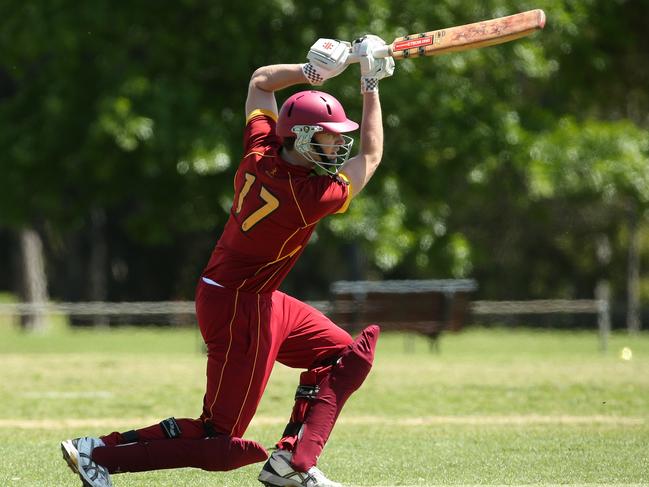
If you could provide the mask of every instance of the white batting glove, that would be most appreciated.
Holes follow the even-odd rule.
[[[394,61],[392,57],[378,58],[374,57],[373,52],[377,49],[386,45],[385,41],[379,37],[374,35],[369,34],[353,42],[352,53],[359,57],[361,69],[361,93],[378,91],[378,84],[379,80],[390,76],[394,73],[395,65]]]
[[[319,38],[311,47],[307,55],[308,63],[302,65],[302,69],[309,82],[314,85],[322,85],[325,80],[335,77],[344,71],[347,66],[347,62],[351,49],[351,45],[349,42],[323,38]]]

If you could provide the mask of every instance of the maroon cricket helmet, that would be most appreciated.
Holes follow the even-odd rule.
[[[340,134],[358,129],[359,125],[355,122],[347,118],[343,107],[337,99],[326,93],[313,90],[297,92],[287,99],[281,107],[276,126],[276,134],[282,137],[292,137],[296,135],[291,129],[297,125],[319,126],[325,131]]]

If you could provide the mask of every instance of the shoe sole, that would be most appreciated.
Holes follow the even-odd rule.
[[[263,469],[258,477],[258,481],[262,483],[265,487],[303,487],[304,484],[292,479],[280,476],[268,470]],[[343,487],[342,485],[339,487]]]
[[[302,487],[302,484],[298,483],[295,481],[279,476],[265,470],[259,475],[258,480],[267,487]]]
[[[78,451],[74,445],[71,440],[67,440],[60,443],[61,447],[62,455],[68,466],[72,471],[73,473],[78,475],[82,481],[84,487],[92,487],[92,485],[84,478],[79,469],[78,462]]]
[[[71,440],[67,440],[60,443],[62,455],[68,466],[75,474],[79,474],[78,459],[78,452],[74,446]]]

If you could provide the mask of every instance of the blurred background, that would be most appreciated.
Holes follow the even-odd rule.
[[[328,300],[331,283],[338,280],[471,279],[478,285],[471,295],[475,301],[592,300],[598,288],[609,290],[612,327],[637,331],[648,318],[649,198],[649,2],[634,0],[441,1],[416,0],[318,1],[270,0],[258,3],[193,0],[171,2],[47,1],[2,0],[0,40],[0,292],[5,302],[56,302],[191,301],[198,277],[227,219],[232,197],[232,179],[241,155],[247,82],[255,68],[266,64],[304,62],[309,47],[319,36],[351,40],[371,31],[390,42],[396,37],[539,8],[546,10],[547,28],[531,38],[480,50],[399,62],[394,76],[380,83],[386,132],[384,162],[373,180],[345,214],[325,220],[281,289],[304,300]],[[360,120],[358,68],[354,66],[322,88],[340,99],[352,119]],[[555,317],[531,324],[574,327],[593,326],[593,319]],[[279,102],[304,86],[278,93]],[[39,323],[23,316],[23,326],[38,327]]]

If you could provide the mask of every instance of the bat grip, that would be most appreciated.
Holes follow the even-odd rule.
[[[376,58],[385,58],[390,56],[391,55],[390,50],[390,45],[385,45],[373,50],[372,55]]]
[[[391,55],[391,45],[386,45],[373,50],[372,54],[374,58],[385,58]],[[347,60],[346,64],[356,63],[360,62],[360,56],[354,54],[350,54]]]

